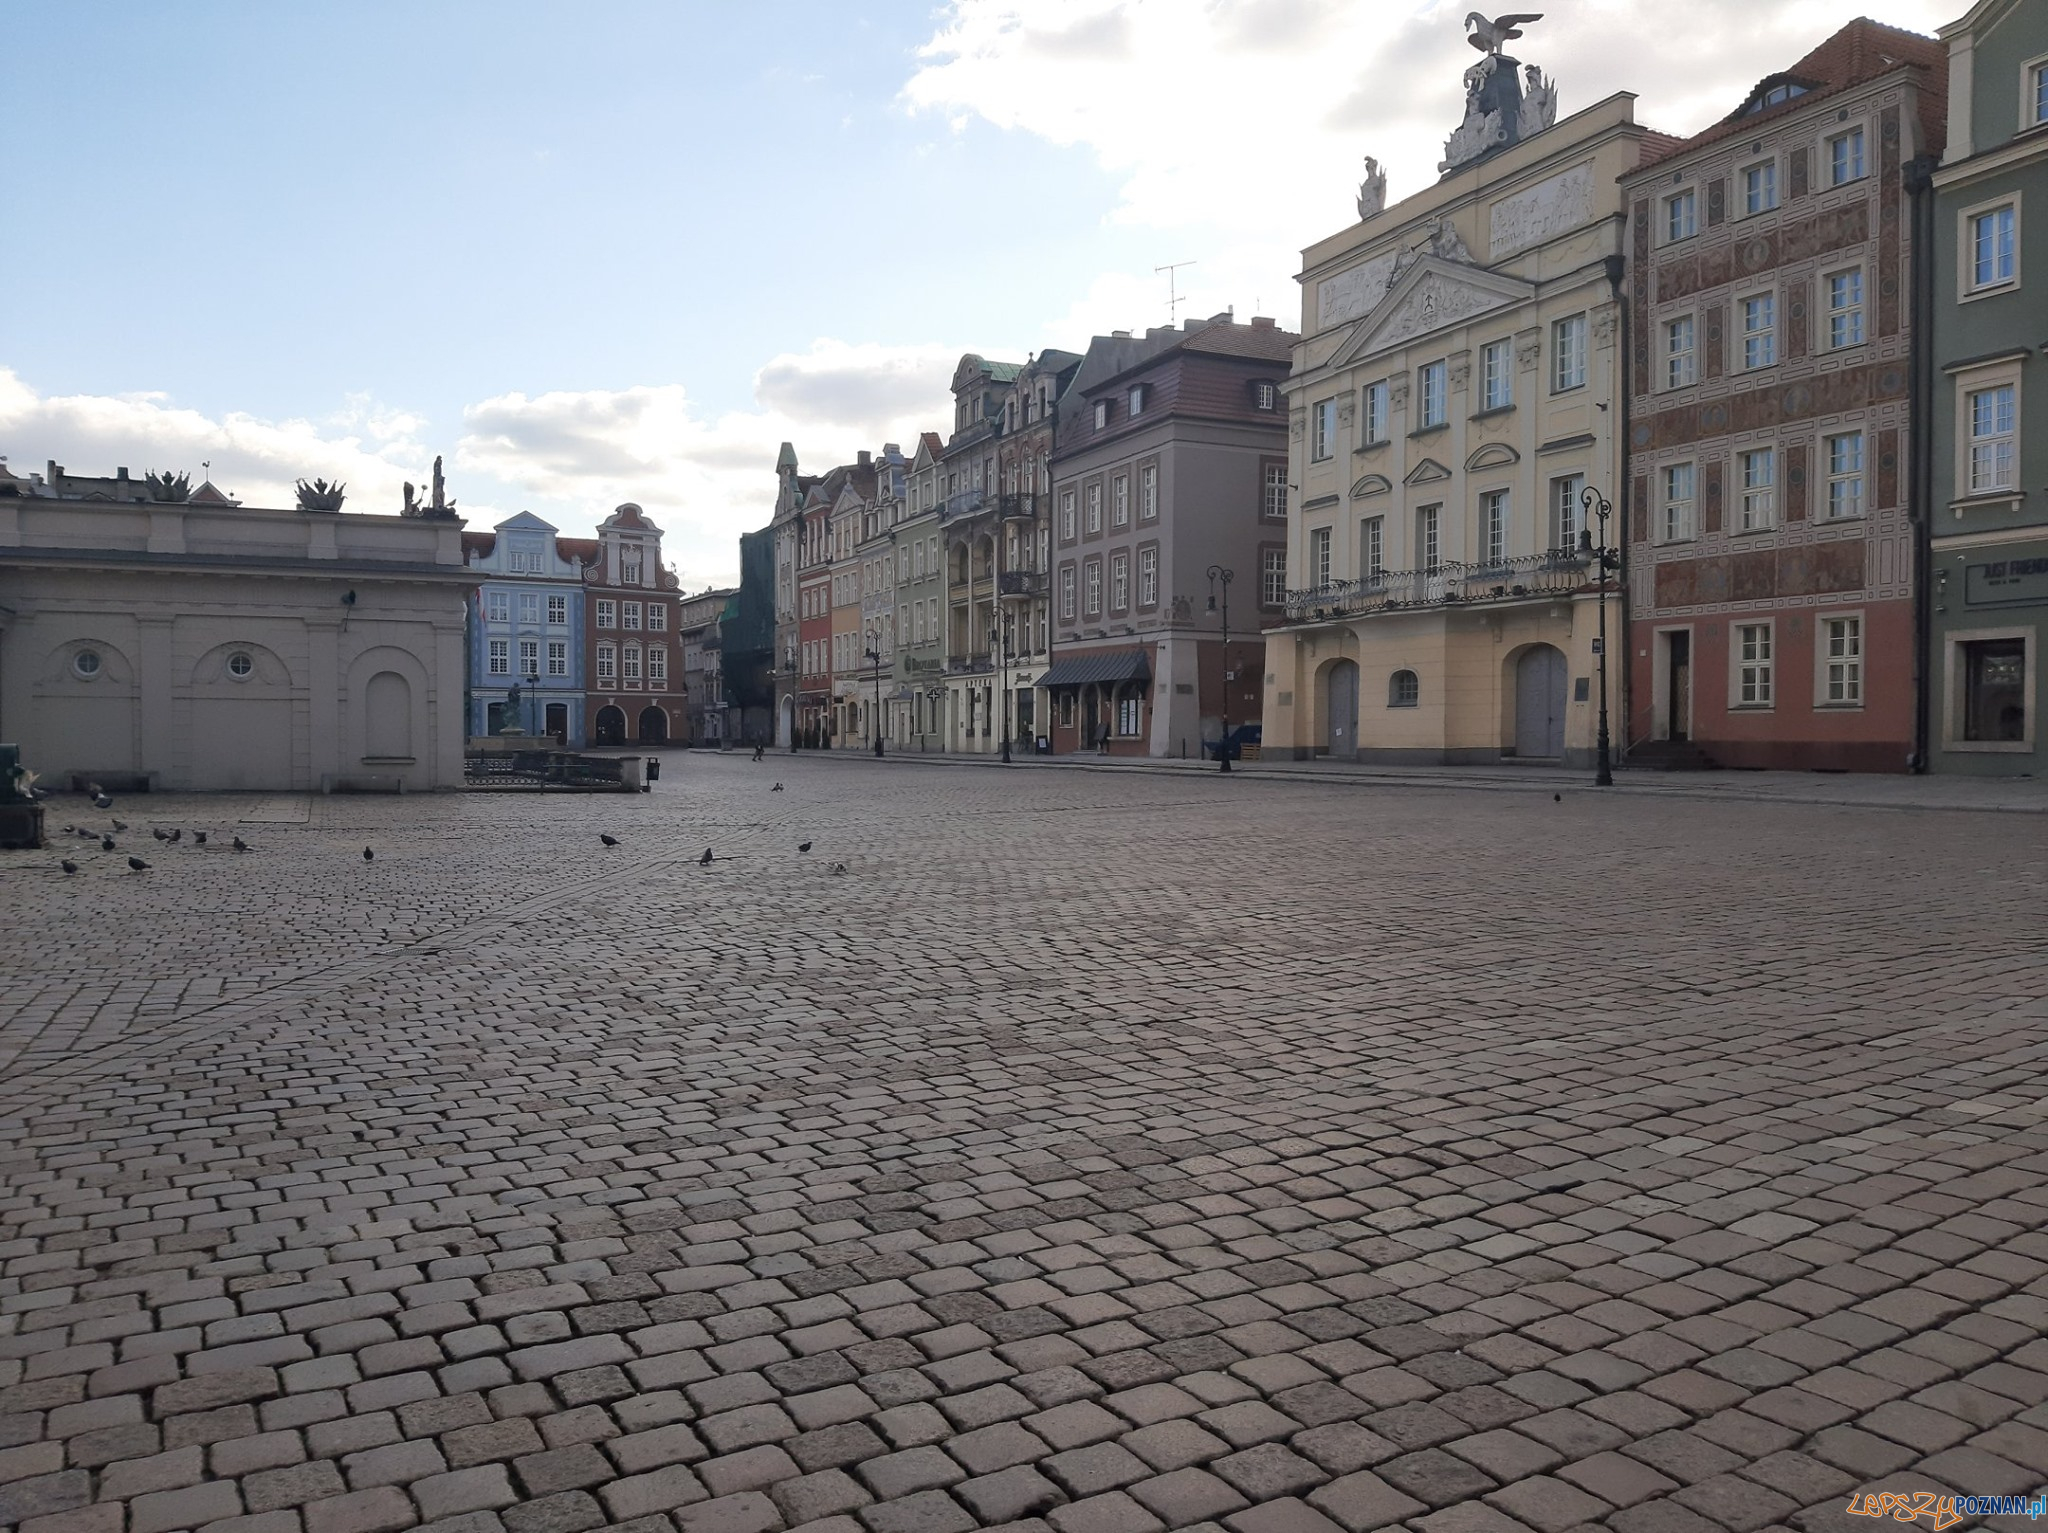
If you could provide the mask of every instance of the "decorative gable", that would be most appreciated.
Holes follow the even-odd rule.
[[[1533,300],[1535,285],[1479,267],[1433,255],[1422,255],[1395,280],[1384,299],[1360,322],[1352,337],[1340,346],[1327,365],[1341,367],[1470,320],[1476,316]]]

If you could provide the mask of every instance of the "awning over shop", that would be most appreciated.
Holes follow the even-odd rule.
[[[1056,659],[1050,668],[1034,684],[1039,687],[1054,688],[1133,681],[1149,682],[1151,678],[1148,655],[1143,649],[1086,653]]]

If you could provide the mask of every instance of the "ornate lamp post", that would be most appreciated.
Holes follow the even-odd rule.
[[[538,670],[538,662],[537,658],[529,664],[526,680],[529,694],[534,700],[532,714],[534,726],[530,733],[539,736],[539,704],[537,695],[540,678]]]
[[[1221,585],[1221,614],[1223,657],[1223,688],[1219,748],[1220,770],[1226,773],[1232,771],[1229,711],[1229,692],[1232,676],[1229,661],[1228,591],[1235,571],[1220,565],[1210,565],[1206,571],[1210,584],[1208,611],[1218,612],[1217,585]]]
[[[1618,551],[1608,545],[1608,527],[1612,509],[1610,502],[1590,485],[1583,489],[1581,498],[1587,517],[1580,530],[1579,552],[1599,559],[1599,589],[1598,631],[1595,643],[1598,678],[1598,706],[1596,786],[1613,786],[1609,720],[1606,604],[1608,571],[1618,566]],[[1599,543],[1595,546],[1590,523],[1595,518],[1599,524]]]
[[[799,670],[797,660],[793,652],[786,661],[783,669],[788,681],[791,705],[791,729],[788,750],[790,754],[795,754],[798,748],[798,688]]]
[[[920,745],[922,751],[930,733],[939,731],[928,727],[938,722],[947,689],[942,685],[932,685],[924,694],[930,705],[927,730],[920,732]]]
[[[990,635],[992,657],[996,663],[998,675],[997,706],[1002,720],[1001,759],[1004,764],[1012,764],[1009,707],[1007,693],[1007,674],[1010,651],[1002,630],[1000,611],[998,611],[997,622]]]
[[[881,725],[880,670],[881,656],[878,647],[866,649],[865,656],[872,662],[874,681],[874,709],[870,722],[870,731],[873,737],[874,754],[878,759],[885,756]]]

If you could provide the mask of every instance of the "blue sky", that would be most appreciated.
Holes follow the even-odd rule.
[[[963,349],[1004,356],[1166,321],[1164,262],[1186,260],[1182,317],[1233,307],[1296,321],[1295,251],[1346,224],[1361,154],[1388,161],[1395,199],[1424,185],[1460,104],[1461,6],[1353,0],[958,0],[951,4],[752,0],[747,3],[103,3],[0,0],[11,67],[0,171],[15,231],[1,247],[0,450],[24,474],[53,457],[82,472],[200,465],[246,501],[277,503],[300,474],[349,479],[352,510],[390,510],[439,452],[473,526],[528,508],[578,533],[631,497],[671,532],[669,555],[692,586],[732,575],[736,532],[766,519],[775,443],[788,436],[812,468],[946,422],[945,382]],[[1639,92],[1638,118],[1680,132],[1701,127],[1860,9],[1816,0],[1698,0],[1682,12],[1645,0],[1591,0],[1554,12],[1519,48],[1559,78],[1567,114],[1618,88]],[[1925,30],[1948,15],[1926,0],[1892,0],[1862,10]]]

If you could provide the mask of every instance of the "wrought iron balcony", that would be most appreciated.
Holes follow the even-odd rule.
[[[1005,571],[998,578],[998,589],[1002,596],[1033,596],[1041,593],[1044,587],[1044,575],[1036,571]]]
[[[1368,577],[1286,592],[1287,620],[1298,622],[1371,615],[1378,612],[1448,606],[1474,606],[1545,598],[1573,593],[1587,586],[1591,561],[1573,551],[1560,551],[1480,564],[1449,563],[1418,571],[1379,571]]]
[[[1037,497],[1034,493],[1011,493],[998,496],[999,515],[1005,519],[1035,520],[1038,514]]]
[[[956,675],[988,673],[992,668],[990,657],[986,654],[949,657],[946,663],[947,673]]]
[[[981,513],[986,508],[987,494],[983,489],[960,491],[948,497],[942,502],[940,509],[940,519],[942,523]]]

